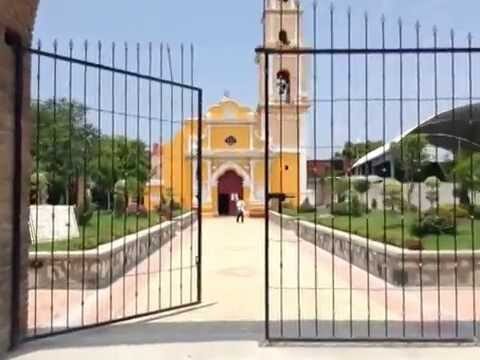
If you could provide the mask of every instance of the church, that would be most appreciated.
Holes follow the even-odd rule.
[[[265,211],[265,166],[269,167],[270,192],[287,194],[292,205],[300,204],[307,195],[307,164],[305,123],[310,104],[308,93],[308,65],[305,60],[299,60],[297,55],[270,55],[270,60],[269,129],[270,134],[268,164],[265,160],[265,129],[264,56],[257,56],[256,61],[258,68],[258,104],[254,110],[227,95],[209,107],[202,121],[202,213],[208,216],[235,215],[236,211],[236,200],[240,198],[246,202],[247,216],[262,217]],[[152,152],[152,164],[161,164],[161,167],[154,167],[152,179],[146,184],[144,203],[148,209],[153,210],[167,194],[184,208],[197,208],[197,181],[193,180],[197,171],[197,119],[185,119],[182,129],[162,146],[155,146]],[[263,20],[264,46],[269,48],[304,47],[300,24],[302,15],[301,7],[293,0],[268,0]]]

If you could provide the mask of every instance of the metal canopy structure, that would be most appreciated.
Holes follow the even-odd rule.
[[[480,151],[480,103],[476,103],[454,108],[441,113],[428,119],[413,131],[413,133],[419,133],[427,135],[429,142],[436,147],[443,148],[457,154],[461,150]]]

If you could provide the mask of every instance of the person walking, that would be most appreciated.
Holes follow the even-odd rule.
[[[236,205],[237,207],[237,215],[236,222],[239,223],[241,218],[241,222],[244,223],[245,204],[245,203],[242,198],[239,198],[237,201]]]

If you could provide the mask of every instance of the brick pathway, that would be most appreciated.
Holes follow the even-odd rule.
[[[192,231],[189,227],[163,245],[161,250],[156,251],[136,267],[127,272],[125,276],[114,282],[112,286],[96,290],[83,290],[72,289],[68,291],[61,289],[42,289],[29,291],[29,334],[42,334],[64,330],[68,327],[72,328],[91,325],[136,315],[178,306],[194,302],[196,297],[197,272],[195,266],[189,266],[195,263],[195,257],[197,253],[197,224]]]
[[[111,355],[119,359],[165,357],[171,359],[206,359],[315,358],[335,353],[335,349],[301,348],[266,348],[261,346],[264,336],[264,228],[262,219],[246,219],[246,224],[236,224],[232,218],[215,218],[204,221],[203,272],[204,276],[203,289],[204,296],[202,305],[109,326],[50,338],[31,343],[20,352],[20,359],[49,359],[54,355],[71,359],[98,358]],[[270,309],[272,336],[280,335],[280,294],[283,294],[283,336],[297,336],[299,314],[302,336],[317,336],[317,323],[319,336],[332,337],[332,320],[335,313],[335,336],[350,336],[350,312],[352,316],[353,337],[368,336],[368,310],[370,298],[370,337],[380,337],[385,335],[385,313],[388,319],[388,335],[397,337],[403,335],[403,308],[405,308],[405,334],[410,337],[421,337],[419,322],[421,318],[420,293],[417,288],[404,289],[387,285],[388,307],[385,307],[385,283],[380,279],[366,275],[365,271],[352,267],[352,302],[350,307],[350,268],[347,262],[334,257],[332,278],[332,258],[330,254],[296,238],[292,231],[284,231],[283,254],[283,291],[280,291],[279,261],[280,245],[279,238],[280,228],[271,224],[271,270]],[[134,270],[126,276],[126,314],[132,314],[137,303],[137,311],[148,311],[148,298],[152,309],[158,306],[159,256],[158,251],[138,267],[138,296],[135,296]],[[170,305],[170,294],[173,306],[180,303],[180,277],[179,273],[180,249],[185,255],[189,250],[187,236],[184,232],[184,247],[180,247],[180,238],[176,237],[172,243],[172,272],[169,268],[170,246],[164,246],[161,253],[162,307]],[[341,349],[341,356],[367,356],[373,360],[388,356],[393,359],[416,358],[451,358],[451,351],[409,347],[404,350],[388,348],[389,355],[385,355],[387,350]],[[441,288],[440,295],[441,331],[444,338],[455,334],[455,289]],[[438,292],[433,288],[425,288],[423,292],[424,336],[437,336]],[[458,289],[458,305],[459,335],[471,336],[472,331],[473,294],[471,289]],[[123,278],[112,286],[112,317],[123,316]],[[109,320],[110,316],[110,288],[99,292],[99,319]],[[91,323],[96,320],[96,293],[88,294],[84,308],[84,321]],[[81,314],[78,294],[70,296],[72,315],[69,324],[78,324]],[[466,359],[475,358],[478,354],[467,349],[453,348],[456,355]],[[64,308],[55,313],[54,322],[57,327],[65,326]],[[65,302],[65,294],[54,292],[55,309]],[[184,303],[189,300],[189,287],[182,289]],[[150,264],[150,292],[146,282],[148,263]],[[189,272],[183,270],[184,284],[189,284]],[[477,309],[480,309],[480,292],[477,296]],[[50,302],[46,301],[42,309],[48,310]],[[168,291],[172,274],[172,293]],[[315,272],[317,276],[317,289],[315,292]],[[300,278],[300,293],[297,287]]]
[[[393,286],[374,276],[368,276],[367,272],[356,267],[351,267],[351,276],[349,263],[321,249],[316,250],[313,244],[298,239],[294,232],[285,229],[281,240],[279,226],[272,225],[270,233],[271,243],[270,279],[271,283],[270,299],[273,337],[281,335],[295,337],[300,333],[304,337],[405,337],[417,338],[426,337],[439,337],[439,325],[441,337],[473,337],[473,318],[480,320],[480,312],[473,310],[480,310],[480,289],[476,291],[476,309],[473,305],[474,293],[472,288],[441,287],[438,291],[437,287],[410,287],[405,288]],[[283,257],[283,272],[280,266]],[[458,329],[455,327],[458,318]]]

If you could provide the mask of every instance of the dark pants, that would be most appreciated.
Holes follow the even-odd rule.
[[[244,223],[244,212],[242,211],[238,211],[237,217],[236,220],[237,224],[240,220],[241,218],[241,222]]]

